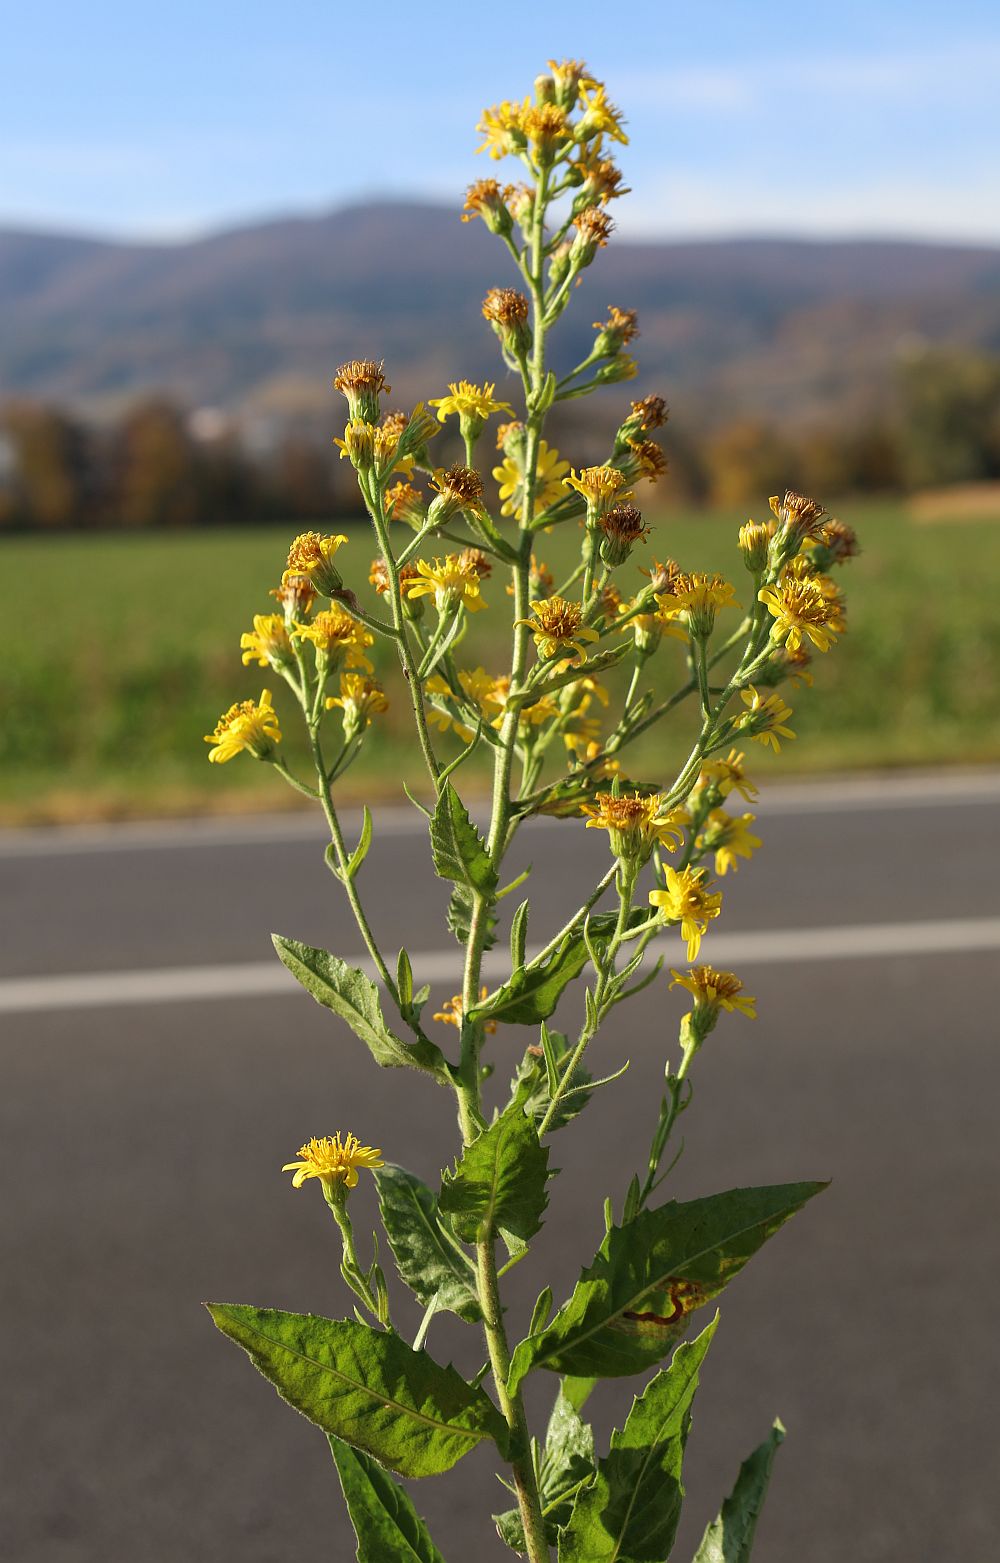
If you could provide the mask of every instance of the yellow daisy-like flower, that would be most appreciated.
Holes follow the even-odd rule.
[[[793,712],[778,693],[773,691],[765,695],[752,686],[741,691],[741,697],[749,709],[738,719],[737,726],[754,740],[772,748],[776,753],[780,751],[779,737],[793,740],[797,735],[786,725]]]
[[[327,709],[340,708],[343,713],[344,736],[349,739],[370,725],[372,716],[388,711],[388,702],[381,685],[378,681],[364,674],[348,672],[340,676],[340,696],[326,698],[325,704]]]
[[[598,632],[584,624],[581,606],[557,596],[540,599],[531,604],[531,611],[535,618],[516,621],[528,626],[532,631],[539,657],[544,660],[559,656],[565,657],[572,654],[572,660],[583,661],[586,655],[585,643],[598,640]]]
[[[539,443],[536,484],[535,512],[545,511],[564,494],[563,478],[570,470],[568,462],[562,459],[557,449],[551,448],[543,438]],[[524,470],[513,456],[507,455],[501,464],[491,472],[498,483],[502,516],[517,514],[519,520],[523,520],[524,488]]]
[[[732,749],[726,759],[708,761],[702,766],[698,786],[714,785],[722,797],[726,797],[733,790],[738,791],[747,802],[754,802],[758,795],[758,789],[748,776],[743,766],[744,754]]]
[[[432,563],[422,559],[417,561],[418,578],[406,583],[406,594],[411,599],[433,594],[439,615],[450,612],[461,606],[474,613],[487,606],[480,596],[480,579],[477,571],[457,554],[449,554],[443,561],[437,557]]]
[[[542,164],[549,163],[555,158],[558,152],[570,139],[571,130],[565,110],[556,104],[545,103],[540,105],[531,105],[525,108],[520,117],[520,128],[527,137],[538,163]]]
[[[761,588],[757,596],[775,620],[770,632],[770,639],[777,644],[785,644],[791,652],[799,651],[804,635],[823,653],[835,643],[837,631],[835,626],[840,608],[839,597],[830,598],[816,578],[797,579],[793,576],[786,576],[773,586]]]
[[[617,857],[646,859],[655,845],[673,852],[682,842],[689,817],[684,809],[675,808],[662,815],[663,794],[643,796],[637,791],[632,794],[597,793],[594,804],[585,806],[581,812],[588,817],[586,827],[608,830],[611,849]]]
[[[526,146],[526,138],[523,126],[525,112],[529,105],[529,99],[520,102],[506,100],[497,105],[483,110],[482,117],[476,128],[485,139],[476,149],[477,153],[487,151],[491,159],[498,160]]]
[[[732,973],[717,970],[707,965],[699,965],[683,973],[672,968],[670,988],[678,986],[686,989],[700,1006],[730,1012],[738,1012],[749,1018],[755,1018],[755,998],[743,992],[743,982]]]
[[[256,660],[261,667],[271,666],[276,668],[291,661],[293,654],[283,614],[269,614],[253,616],[253,630],[242,633],[240,641],[243,665],[247,665]]]
[[[311,531],[298,535],[290,546],[283,583],[287,577],[306,576],[316,591],[329,596],[341,589],[343,582],[340,572],[334,561],[338,549],[348,541],[346,535],[323,535]]]
[[[580,98],[584,111],[577,127],[577,134],[585,140],[605,135],[622,144],[628,144],[629,139],[622,129],[623,115],[608,99],[605,85],[591,79],[580,83]]]
[[[249,699],[234,703],[224,715],[220,717],[213,734],[205,736],[204,741],[213,745],[208,754],[209,762],[226,763],[244,750],[258,759],[267,759],[281,740],[280,728],[269,690],[264,689],[258,702]]]
[[[633,497],[627,490],[627,480],[621,471],[608,464],[582,468],[578,475],[571,471],[564,481],[565,487],[575,490],[587,501],[588,517],[596,519],[614,504],[616,500],[624,501]]]
[[[649,902],[660,909],[665,921],[680,924],[682,934],[687,942],[687,957],[690,962],[696,959],[707,924],[721,913],[722,892],[710,892],[707,870],[688,867],[678,870],[668,866],[665,870],[666,888],[649,891]]]
[[[445,1002],[441,1011],[434,1013],[433,1018],[441,1023],[452,1025],[460,1029],[462,1025],[464,1016],[464,1005],[462,995],[455,995]],[[498,1030],[496,1021],[489,1020],[485,1023],[484,1030],[487,1034],[493,1034]],[[488,988],[485,984],[481,986],[480,995],[481,1001],[488,996]]]
[[[374,644],[372,634],[339,605],[334,605],[328,610],[320,611],[310,623],[295,623],[291,635],[300,640],[309,640],[314,646],[317,658],[325,657],[327,672],[332,671],[341,666],[348,668],[360,668],[371,674],[373,666],[364,649]]]
[[[492,414],[502,410],[513,416],[513,409],[510,404],[495,399],[495,383],[486,383],[481,387],[465,380],[449,384],[447,397],[429,399],[428,405],[438,409],[437,418],[443,424],[449,415],[455,414],[461,417],[470,417],[483,424]]]
[[[755,821],[756,815],[746,812],[739,817],[731,816],[721,808],[710,811],[696,843],[700,848],[715,851],[715,871],[722,878],[730,869],[737,872],[739,857],[750,859],[754,850],[762,845],[761,839],[750,832],[750,827]]]
[[[313,1138],[300,1147],[298,1154],[299,1159],[284,1165],[281,1170],[293,1172],[292,1186],[298,1190],[310,1178],[319,1178],[327,1189],[342,1183],[347,1189],[353,1189],[359,1181],[359,1169],[376,1169],[385,1165],[380,1150],[363,1145],[352,1133],[342,1137],[339,1131],[334,1137]]]
[[[682,617],[692,636],[706,636],[712,633],[718,608],[741,606],[736,600],[733,586],[717,573],[694,572],[677,577],[669,594],[657,595],[657,603],[663,611],[673,617]]]

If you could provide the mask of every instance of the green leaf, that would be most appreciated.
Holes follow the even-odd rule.
[[[383,1067],[417,1067],[437,1072],[443,1068],[444,1059],[440,1049],[424,1037],[409,1045],[390,1030],[383,1015],[376,985],[360,969],[352,967],[333,954],[278,935],[271,936],[280,959],[315,1000],[344,1019],[368,1048],[377,1063]]]
[[[473,1271],[469,1262],[443,1232],[439,1216],[437,1198],[431,1189],[412,1173],[391,1163],[375,1171],[382,1219],[401,1277],[425,1308],[436,1298],[438,1309],[450,1310],[471,1323],[480,1318]]]
[[[460,945],[465,946],[468,942],[470,935],[474,895],[466,886],[456,885],[450,897],[447,913],[447,925],[454,934]],[[484,950],[490,950],[495,943],[495,933],[496,917],[491,913],[485,918]]]
[[[431,846],[435,870],[440,877],[451,880],[470,891],[491,896],[497,887],[497,876],[482,839],[453,786],[448,781],[440,792],[430,825]]]
[[[209,1304],[209,1311],[220,1330],[243,1348],[284,1399],[328,1434],[336,1436],[404,1476],[419,1477],[445,1472],[484,1438],[493,1437],[502,1449],[507,1441],[507,1426],[483,1390],[468,1385],[452,1366],[440,1366],[423,1351],[415,1352],[398,1336],[360,1324],[243,1305]]]
[[[599,1462],[595,1481],[579,1493],[570,1521],[559,1537],[559,1563],[660,1563],[669,1555],[675,1537],[684,1494],[681,1478],[684,1451],[690,1424],[690,1409],[698,1384],[699,1369],[716,1328],[716,1318],[692,1344],[679,1346],[668,1369],[657,1374],[634,1404],[623,1429],[614,1431],[608,1456]]]
[[[334,1436],[329,1436],[329,1442],[357,1540],[356,1563],[444,1563],[444,1559],[433,1543],[425,1524],[408,1495],[378,1463]]]
[[[548,1019],[554,1012],[567,985],[581,974],[589,958],[587,939],[581,930],[567,935],[544,961],[536,960],[515,970],[510,980],[485,998],[471,1013],[476,1017],[494,1019],[507,1023],[534,1025]],[[597,948],[611,936],[616,920],[614,914],[600,914],[590,919],[588,936]]]
[[[571,1401],[560,1387],[549,1422],[539,1472],[539,1487],[547,1540],[555,1546],[559,1529],[569,1521],[576,1495],[582,1485],[592,1478],[595,1468],[594,1439],[592,1429],[582,1421]],[[516,1508],[494,1516],[498,1534],[513,1550],[523,1553],[526,1547],[520,1512]]]
[[[466,1242],[487,1241],[498,1229],[524,1244],[539,1230],[547,1199],[545,1188],[548,1172],[548,1148],[540,1146],[535,1128],[515,1101],[464,1150],[453,1172],[445,1172],[440,1199],[440,1211],[449,1217],[455,1233]]]
[[[780,1421],[776,1420],[769,1436],[743,1463],[732,1492],[723,1505],[719,1516],[707,1528],[693,1563],[749,1563],[757,1524],[766,1496],[775,1454],[786,1433]]]
[[[371,844],[373,832],[372,818],[366,803],[363,807],[363,823],[358,845],[352,854],[346,867],[345,876],[346,880],[353,880],[366,858]]]
[[[689,1314],[715,1297],[780,1226],[826,1185],[817,1181],[727,1191],[690,1202],[671,1202],[657,1209],[644,1211],[624,1227],[611,1226],[591,1266],[584,1270],[571,1296],[545,1330],[520,1342],[514,1353],[510,1377],[511,1392],[529,1372],[539,1368],[582,1376],[616,1377],[640,1372],[657,1363],[686,1329]]]
[[[517,1100],[537,1127],[543,1120],[550,1104],[553,1086],[550,1076],[549,1061],[557,1072],[564,1066],[572,1049],[564,1032],[546,1030],[543,1023],[543,1049],[532,1048],[526,1052],[511,1080],[512,1098]],[[589,1100],[588,1085],[593,1077],[579,1064],[574,1073],[571,1091],[561,1098],[548,1128],[548,1132],[564,1127],[583,1110]]]
[[[549,677],[532,687],[533,703],[560,688],[574,683],[584,678],[605,672],[619,663],[627,655],[631,653],[631,644],[627,641],[618,645],[599,651],[581,663],[565,667],[562,672]]]

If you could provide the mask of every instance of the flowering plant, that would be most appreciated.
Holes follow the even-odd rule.
[[[482,306],[523,409],[466,380],[408,414],[382,411],[383,365],[371,360],[345,363],[333,382],[348,401],[340,454],[352,463],[379,550],[369,576],[380,607],[369,612],[349,583],[347,538],[307,533],[294,540],[276,597],[281,611],[257,616],[242,642],[244,657],[284,681],[307,734],[315,775],[304,781],[285,762],[271,691],[231,707],[208,740],[217,764],[245,750],[322,805],[330,834],[327,862],[349,902],[370,958],[370,972],[282,935],[276,952],[307,991],[353,1030],[381,1067],[407,1069],[453,1094],[462,1141],[435,1188],[346,1132],[309,1140],[287,1166],[296,1188],[315,1179],[338,1226],[355,1317],[335,1320],[248,1306],[211,1305],[212,1316],[286,1399],[328,1435],[364,1561],[442,1558],[396,1474],[411,1478],[445,1473],[481,1441],[493,1444],[514,1504],[494,1519],[501,1539],[534,1563],[665,1560],[674,1546],[690,1407],[717,1320],[685,1343],[691,1321],[822,1183],[725,1190],[686,1203],[660,1198],[672,1132],[691,1099],[693,1062],[722,1014],[755,1014],[739,977],[698,960],[723,903],[720,882],[759,846],[752,813],[733,806],[756,797],[742,746],[794,738],[782,685],[809,681],[807,642],[824,654],[845,626],[842,595],[827,573],[856,550],[852,531],[794,491],[772,499],[769,520],[744,524],[737,540],[749,607],[725,578],[658,561],[629,585],[626,563],[649,531],[634,492],[667,466],[652,435],[668,416],[659,396],[632,401],[601,464],[572,470],[542,435],[552,406],[634,376],[635,313],[613,307],[583,361],[561,379],[548,364],[548,337],[613,228],[608,207],[625,192],[607,144],[625,141],[621,115],[579,62],[551,63],[531,98],[486,110],[480,126],[490,158],[520,160],[526,183],[482,179],[468,190],[465,219],[480,218],[508,251],[521,288],[491,287]],[[546,1286],[524,1328],[512,1335],[500,1282],[543,1226],[551,1143],[617,1075],[594,1079],[586,1055],[609,1012],[661,976],[653,945],[665,937],[675,951],[671,982],[691,996],[648,1148],[615,1209],[608,1199],[602,1245],[558,1310]],[[358,844],[344,839],[337,786],[388,702],[367,653],[378,638],[396,652],[429,784],[425,806],[434,871],[451,885],[448,924],[464,952],[461,990],[428,1019],[418,957],[386,958],[367,910],[361,884],[376,825],[367,807]],[[495,942],[504,901],[528,876],[504,882],[504,860],[523,821],[556,815],[560,830],[605,832],[609,859],[592,892],[540,946],[528,947],[528,899],[509,920],[510,970],[494,988],[484,982],[484,953]],[[746,1560],[782,1428],[776,1422],[705,1534],[696,1563]],[[425,1310],[408,1340],[377,1255],[359,1257],[349,1200],[363,1170],[375,1176],[385,1234],[401,1279]],[[629,746],[687,703],[693,710],[691,753],[674,779],[628,773]],[[655,1372],[602,1455],[582,1412],[597,1379]],[[424,1349],[431,1323],[443,1313],[484,1334],[488,1364],[469,1381]],[[470,614],[509,612],[509,665],[496,673],[458,660]],[[501,1028],[528,1031],[506,1102],[491,1101],[489,1053]],[[482,833],[458,790],[462,768],[475,753],[489,757],[494,775],[488,824]],[[580,528],[579,560],[559,586],[533,550],[552,528]],[[522,1386],[534,1374],[554,1375],[555,1403],[544,1437],[529,1428]],[[488,424],[499,414],[496,504],[488,499],[479,453]],[[435,466],[429,442],[456,419],[465,462]],[[564,998],[583,987],[583,1020],[573,1038],[555,1025]],[[665,689],[663,668],[682,666],[678,687]]]

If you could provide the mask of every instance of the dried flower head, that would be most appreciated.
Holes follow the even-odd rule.
[[[800,545],[808,538],[820,540],[823,521],[826,514],[824,507],[816,501],[801,495],[789,489],[783,497],[771,496],[769,505],[780,526]]]
[[[391,388],[385,381],[383,361],[365,360],[352,360],[340,366],[333,380],[334,388],[343,393],[348,401],[349,419],[361,419],[370,423],[377,422],[379,414],[379,396],[382,391],[390,392]]]
[[[644,432],[665,425],[669,415],[667,405],[663,397],[656,395],[649,395],[631,403],[632,419],[636,420],[638,428]]]
[[[280,586],[270,590],[269,595],[273,596],[281,605],[286,625],[296,620],[306,618],[311,611],[317,594],[309,575],[286,570],[283,574]]]
[[[596,254],[598,249],[606,246],[615,226],[608,213],[599,206],[595,205],[586,207],[571,220],[578,231],[576,237],[573,241],[572,252],[580,265],[588,265]]]
[[[390,519],[403,521],[415,527],[420,527],[426,518],[426,509],[421,492],[408,482],[400,481],[387,491],[385,497],[387,513]]]
[[[604,534],[600,549],[600,556],[604,563],[613,568],[625,562],[636,542],[648,535],[650,528],[645,525],[641,513],[632,503],[621,503],[613,506],[600,517],[599,525]]]
[[[491,232],[503,235],[510,234],[512,227],[512,215],[508,204],[514,186],[502,186],[494,179],[482,179],[470,185],[467,191],[461,221],[468,222],[480,217]]]
[[[594,353],[603,356],[611,356],[627,345],[639,335],[637,310],[623,310],[615,306],[609,306],[607,321],[593,321],[593,328],[599,333],[593,349]]]

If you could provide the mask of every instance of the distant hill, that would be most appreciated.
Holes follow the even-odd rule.
[[[382,357],[400,402],[437,391],[458,375],[499,377],[495,343],[478,310],[486,285],[514,280],[503,248],[477,223],[461,224],[453,209],[406,203],[372,203],[309,218],[277,220],[182,244],[141,245],[0,230],[0,395],[21,394],[68,403],[100,416],[143,392],[163,390],[190,404],[292,416],[329,406],[331,372],[338,362],[353,355]],[[753,413],[799,421],[816,416],[860,416],[884,406],[897,353],[927,341],[1000,351],[1000,250],[887,241],[742,240],[682,243],[613,241],[590,268],[564,319],[560,357],[565,364],[583,357],[593,321],[612,303],[640,310],[641,389],[656,389],[705,416]]]

